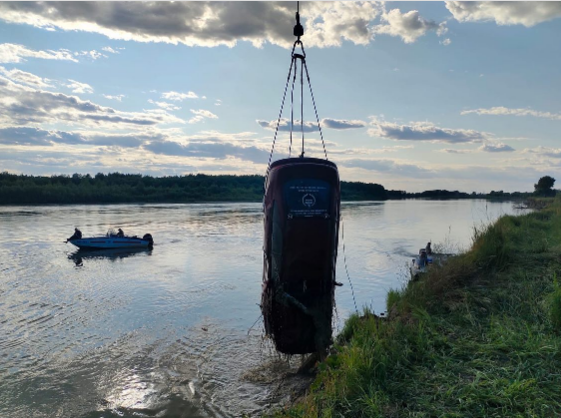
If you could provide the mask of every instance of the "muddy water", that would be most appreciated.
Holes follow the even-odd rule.
[[[234,417],[245,413],[254,415],[287,398],[287,383],[296,390],[303,382],[292,375],[300,359],[285,360],[274,353],[269,342],[263,339],[259,307],[261,285],[262,241],[261,204],[197,204],[189,205],[144,205],[0,207],[0,417],[202,417]],[[383,311],[387,289],[401,286],[407,278],[406,262],[429,240],[444,243],[450,251],[469,246],[473,226],[492,221],[501,214],[514,212],[512,204],[468,200],[464,201],[400,201],[344,204],[342,213],[346,248],[346,259],[357,305]],[[85,236],[105,233],[109,227],[122,227],[126,233],[140,235],[150,232],[157,243],[152,251],[76,257],[74,249],[63,241],[79,225]],[[355,308],[340,249],[337,279],[346,285],[337,289],[336,331]]]

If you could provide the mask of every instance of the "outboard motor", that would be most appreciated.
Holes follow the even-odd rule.
[[[154,242],[151,234],[148,233],[143,236],[142,240],[149,241],[149,246],[150,248],[153,247]]]
[[[325,350],[332,342],[332,322],[340,208],[340,182],[336,164],[326,160],[300,157],[278,160],[271,165],[264,199],[265,225],[262,306],[266,334],[271,336],[278,351],[288,354],[303,354]]]

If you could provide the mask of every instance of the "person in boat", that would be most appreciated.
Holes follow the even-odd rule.
[[[77,228],[75,228],[75,232],[74,233],[71,237],[67,239],[67,243],[69,241],[80,239],[82,238],[82,232]]]
[[[427,254],[428,255],[432,255],[431,242],[428,242],[425,249]]]
[[[121,238],[124,237],[124,233],[122,229],[120,228],[119,228],[117,233],[116,236],[117,237]]]

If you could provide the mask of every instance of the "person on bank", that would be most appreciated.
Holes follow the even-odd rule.
[[[71,237],[67,239],[67,243],[69,241],[80,239],[82,238],[82,232],[77,228],[75,228],[75,232],[74,233]]]

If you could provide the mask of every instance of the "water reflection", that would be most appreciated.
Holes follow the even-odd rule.
[[[134,256],[141,254],[148,256],[152,255],[152,248],[120,248],[118,249],[80,249],[68,255],[68,258],[74,262],[78,266],[82,266],[84,259],[108,259],[114,262],[121,259]]]

